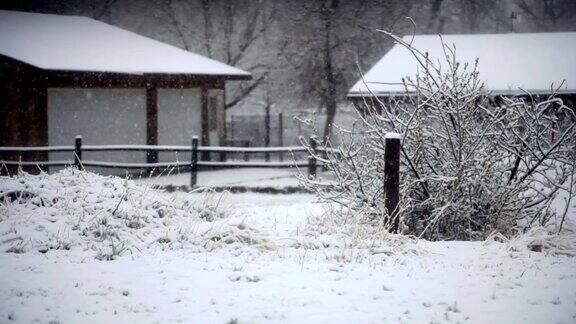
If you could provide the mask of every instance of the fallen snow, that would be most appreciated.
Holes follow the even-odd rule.
[[[401,139],[401,135],[398,133],[392,132],[388,132],[385,134],[385,138],[388,139]]]
[[[244,76],[249,77],[250,73],[225,64],[131,32],[87,17],[32,13],[0,10],[0,54],[7,56],[43,69],[55,70],[127,73],[136,74],[153,73]]]
[[[206,323],[426,323],[430,322],[507,323],[573,323],[576,319],[576,258],[528,250],[534,238],[524,237],[507,243],[491,242],[430,242],[389,235],[359,220],[336,217],[327,206],[315,203],[313,196],[304,194],[285,195],[196,193],[162,193],[130,181],[68,170],[53,175],[27,176],[12,179],[0,178],[0,192],[30,192],[29,196],[2,202],[0,212],[0,317],[0,322],[103,323],[160,323],[183,322]],[[124,191],[133,192],[129,200],[141,199],[141,203],[121,203],[124,213],[142,212],[144,226],[134,229],[112,218],[107,219],[120,236],[135,247],[110,261],[99,261],[92,246],[101,246],[97,238],[80,236],[78,230],[70,229],[64,238],[72,239],[69,249],[37,250],[47,233],[58,234],[58,228],[69,226],[69,220],[75,220],[82,227],[89,227],[90,217],[80,217],[79,213],[114,208]],[[181,221],[181,227],[189,229],[186,240],[147,245],[136,237],[157,238]],[[4,241],[15,230],[31,244],[19,253],[6,253],[16,241]],[[172,207],[167,225],[156,219],[154,206]],[[219,215],[211,219],[201,215]]]
[[[576,52],[576,32],[558,32],[554,33],[523,33],[460,35],[442,35],[442,39],[437,35],[407,35],[402,40],[409,43],[423,54],[427,53],[430,60],[435,64],[439,64],[447,71],[446,54],[455,49],[455,59],[463,65],[468,64],[472,68],[478,58],[479,78],[485,82],[486,88],[496,94],[524,94],[520,88],[534,94],[550,93],[552,88],[557,88],[560,93],[564,92],[573,93],[576,89],[576,56],[565,54]],[[410,77],[413,81],[417,71],[422,70],[412,53],[402,45],[397,44],[388,52],[359,80],[349,90],[349,96],[375,95],[386,95],[403,94],[405,90],[401,78]],[[442,41],[450,48],[443,48]]]
[[[132,181],[114,177],[105,177],[69,168],[53,174],[30,175],[26,174],[12,178],[2,177],[0,184],[0,196],[3,202],[0,206],[0,247],[5,251],[16,253],[36,252],[45,253],[51,250],[81,250],[93,252],[98,259],[113,259],[122,254],[133,254],[152,248],[166,249],[183,248],[197,248],[210,249],[227,239],[233,242],[249,239],[252,245],[261,244],[264,240],[258,236],[257,231],[242,222],[241,217],[222,201],[225,194],[183,195],[174,196],[162,195],[146,186],[138,185]]]
[[[299,182],[295,176],[296,170],[292,168],[275,169],[273,168],[243,168],[239,169],[203,170],[197,173],[197,186],[217,187],[234,186],[257,187],[274,187],[281,188],[298,186]],[[171,185],[176,186],[190,186],[190,172],[179,173],[175,171],[168,175],[161,175],[136,179],[136,183],[163,186]]]

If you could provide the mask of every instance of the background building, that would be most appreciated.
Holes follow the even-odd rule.
[[[0,11],[0,116],[0,146],[72,145],[76,135],[82,135],[85,144],[123,144],[176,145],[189,144],[192,135],[202,136],[202,145],[223,145],[225,136],[224,81],[250,79],[252,75],[242,70],[86,17],[67,16],[6,11]],[[114,154],[93,152],[86,154],[86,159],[123,162],[145,162],[144,153],[125,152]],[[46,154],[22,157],[23,160],[46,160]],[[158,156],[153,153],[146,158],[150,162],[158,161]],[[62,153],[51,153],[49,159],[60,159]],[[14,156],[2,156],[7,160],[19,159]]]

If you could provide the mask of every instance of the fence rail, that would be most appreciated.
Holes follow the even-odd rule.
[[[87,167],[92,167],[126,169],[147,169],[181,167],[190,167],[191,173],[191,186],[196,186],[198,167],[241,168],[253,167],[276,168],[307,167],[309,175],[314,177],[316,174],[317,160],[311,153],[306,160],[298,161],[281,161],[277,162],[265,161],[248,161],[248,154],[293,153],[301,153],[308,152],[307,148],[301,146],[281,147],[234,147],[212,146],[198,146],[198,137],[192,137],[192,146],[176,145],[82,145],[82,136],[76,136],[74,146],[47,146],[25,147],[0,147],[0,152],[21,153],[66,152],[73,152],[73,160],[57,161],[24,161],[0,160],[0,164],[11,166],[24,166],[57,167],[73,165],[80,169]],[[191,152],[190,161],[132,163],[96,161],[82,159],[82,152],[105,152],[108,151],[177,152]],[[198,152],[215,153],[244,153],[244,161],[198,161]]]
[[[75,163],[72,161],[18,161],[0,160],[0,165],[15,166],[67,166],[72,165]]]
[[[0,152],[35,152],[33,153],[40,152],[70,152],[74,151],[74,146],[36,146],[34,147],[0,147]]]
[[[303,147],[264,147],[260,148],[238,147],[203,147],[198,145],[198,137],[192,137],[191,146],[124,145],[82,145],[82,136],[76,136],[74,146],[9,147],[0,147],[0,152],[14,152],[18,153],[35,152],[74,152],[73,160],[67,161],[14,161],[0,160],[0,165],[45,166],[62,166],[73,165],[80,169],[88,166],[95,167],[131,169],[146,169],[180,167],[190,167],[190,186],[194,187],[197,183],[198,167],[219,167],[223,168],[264,167],[278,168],[293,167],[307,167],[309,177],[316,177],[317,165],[323,161],[316,158],[318,152],[338,153],[338,151],[330,148],[317,148],[317,141],[314,137],[310,138],[310,149]],[[385,221],[391,232],[397,232],[399,227],[399,184],[400,178],[399,174],[400,158],[400,135],[393,133],[388,133],[385,139],[385,153],[384,183],[382,192],[385,196],[385,206],[387,213]],[[133,163],[110,162],[83,160],[81,154],[86,151],[142,151],[151,152],[166,151],[179,151],[190,152],[190,161]],[[283,162],[257,161],[246,161],[247,154],[264,153],[293,153],[295,152],[310,152],[306,161]],[[198,161],[198,152],[231,153],[245,153],[245,161],[202,161]]]
[[[199,146],[196,150],[200,152],[223,153],[276,153],[305,152],[308,150],[302,146],[282,147],[242,147],[220,146]],[[157,151],[170,151],[174,152],[178,151],[187,152],[192,152],[191,146],[177,145],[82,145],[82,151],[148,151],[152,150]],[[74,152],[75,146],[36,146],[34,147],[0,147],[0,152]]]

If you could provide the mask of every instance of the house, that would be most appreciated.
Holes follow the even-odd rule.
[[[223,145],[225,133],[225,83],[229,80],[246,80],[251,78],[250,73],[216,61],[86,17],[55,15],[0,10],[0,146],[44,146],[73,145],[75,135],[82,135],[85,144],[108,144],[189,145],[192,135],[201,136],[201,145]],[[86,152],[88,159],[121,162],[154,162],[158,160],[157,153],[129,152]],[[25,156],[3,153],[0,159],[24,160],[71,159],[56,152],[48,155],[44,153]]]
[[[456,60],[463,64],[467,63],[473,65],[478,57],[478,67],[479,77],[485,84],[486,89],[494,96],[524,96],[527,92],[533,95],[549,95],[555,89],[564,102],[573,107],[576,99],[576,32],[560,32],[556,33],[490,34],[464,35],[442,35],[445,44],[455,47]],[[418,63],[411,52],[400,44],[396,44],[349,90],[348,98],[358,104],[368,98],[378,97],[384,99],[391,97],[410,95],[400,83],[402,78],[408,76],[414,78],[418,69]],[[432,62],[445,62],[445,55],[441,39],[438,35],[409,35],[402,39],[423,53],[427,53]]]

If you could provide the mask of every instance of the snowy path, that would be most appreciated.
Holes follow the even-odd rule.
[[[576,259],[526,251],[510,252],[503,243],[485,245],[479,242],[421,242],[417,246],[424,252],[418,255],[412,253],[378,254],[365,258],[360,262],[340,262],[329,255],[338,252],[331,249],[299,249],[280,244],[272,251],[261,251],[252,246],[236,246],[208,252],[153,249],[112,261],[95,261],[92,251],[51,251],[45,254],[32,251],[24,254],[0,253],[0,322],[74,323],[172,323],[270,323],[457,323],[574,323],[576,319]],[[302,229],[307,218],[322,213],[322,209],[307,195],[277,196],[273,195],[242,194],[229,196],[229,203],[236,207],[244,221],[267,235],[274,242],[284,242]]]

